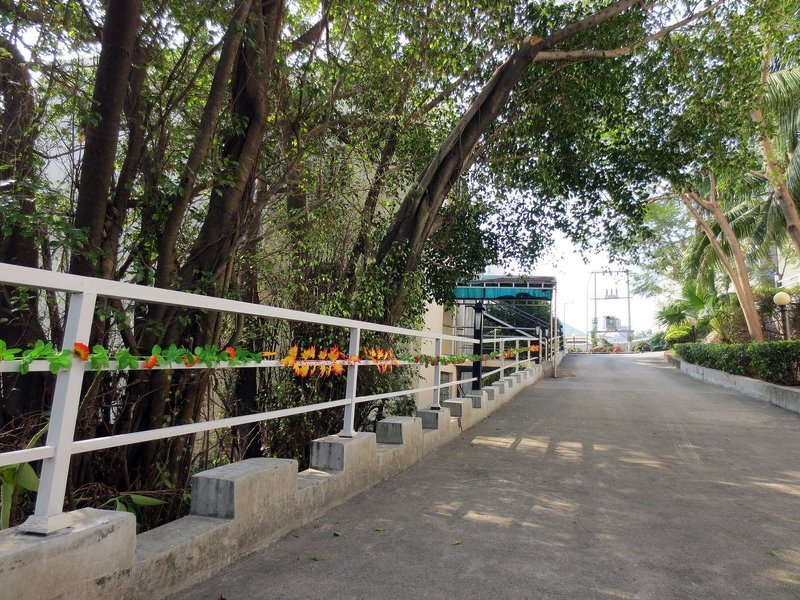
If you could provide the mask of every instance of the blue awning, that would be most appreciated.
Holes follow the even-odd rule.
[[[460,285],[455,288],[455,298],[459,300],[482,300],[501,299],[505,300],[524,299],[533,299],[552,300],[552,289],[533,288],[509,286],[510,287],[484,287],[462,286]]]

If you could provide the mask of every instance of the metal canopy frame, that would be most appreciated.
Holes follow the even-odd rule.
[[[512,301],[523,300],[527,301],[534,300],[544,300],[552,302],[555,296],[556,282],[555,277],[526,276],[514,277],[497,276],[499,277],[487,277],[467,282],[459,282],[455,289],[455,297],[457,301],[474,300],[508,300]]]
[[[483,313],[485,303],[497,301],[528,305],[545,300],[550,306],[549,337],[554,338],[558,335],[557,294],[557,281],[555,277],[545,276],[484,276],[476,280],[458,282],[454,291],[456,302],[466,306],[472,306],[475,310],[475,315],[473,333],[476,339],[475,353],[480,355],[483,342],[483,331],[486,325]],[[482,361],[476,361],[472,369],[480,373]],[[554,363],[553,377],[557,377],[557,367]]]

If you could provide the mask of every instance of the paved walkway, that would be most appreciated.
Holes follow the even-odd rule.
[[[800,416],[723,389],[702,384],[665,365],[658,355],[608,356],[570,355],[563,364],[564,378],[542,380],[450,444],[431,454],[412,468],[358,496],[263,551],[246,558],[210,580],[173,597],[177,600],[344,599],[654,599],[800,599]]]

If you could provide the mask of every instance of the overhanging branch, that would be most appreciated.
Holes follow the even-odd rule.
[[[660,40],[676,30],[710,13],[723,4],[725,0],[719,0],[705,9],[689,16],[684,19],[658,31],[629,46],[610,49],[588,49],[565,51],[543,51],[538,53],[533,62],[558,61],[578,61],[590,59],[610,59],[622,57],[649,43]]]

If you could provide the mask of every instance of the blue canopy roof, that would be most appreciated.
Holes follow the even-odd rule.
[[[556,279],[552,277],[489,277],[469,282],[460,282],[455,289],[455,298],[459,300],[488,300],[499,299],[508,300],[523,299],[528,300],[533,299],[552,300],[552,295],[556,285]]]

